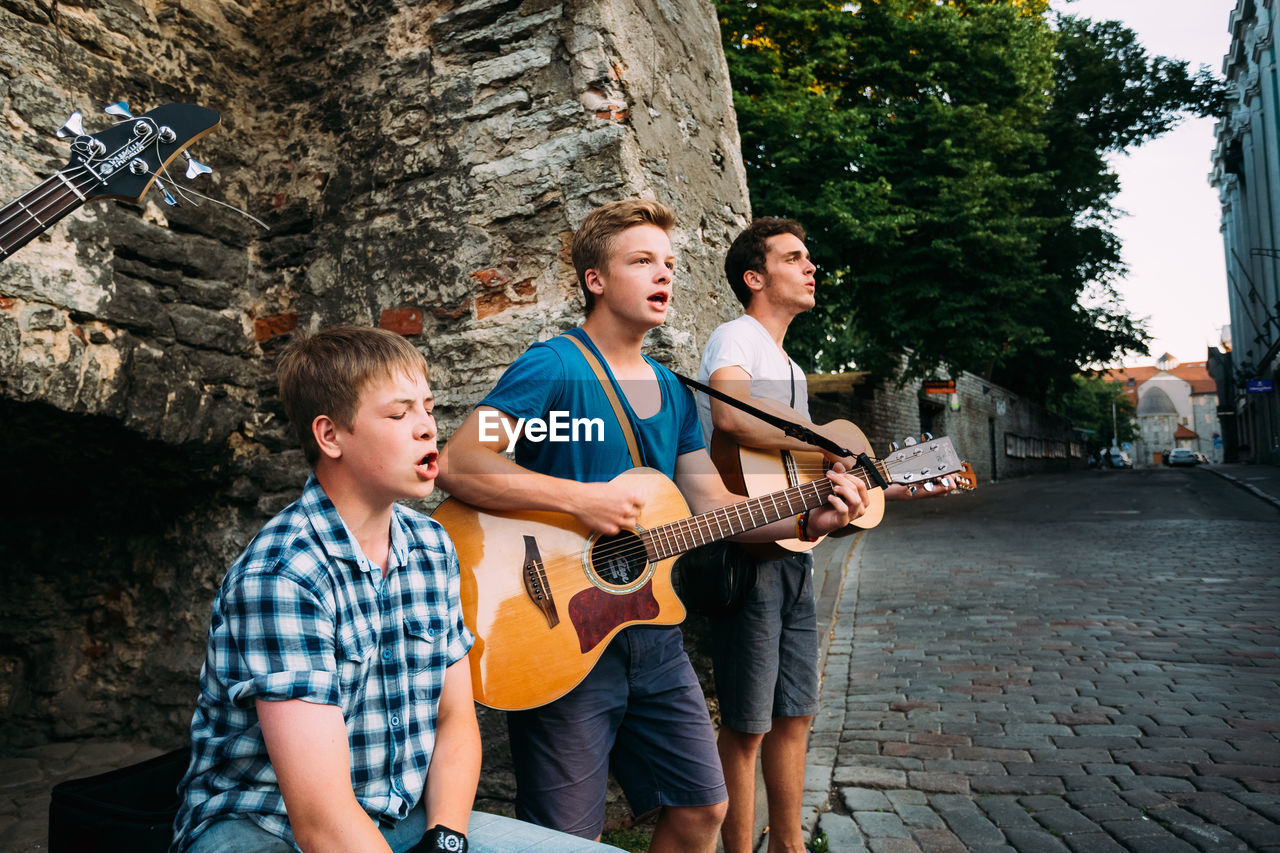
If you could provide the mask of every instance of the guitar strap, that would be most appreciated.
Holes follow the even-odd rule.
[[[865,453],[855,454],[823,436],[804,426],[792,422],[730,396],[677,372],[674,374],[684,385],[697,390],[748,413],[780,429],[788,436],[820,448],[841,457],[854,457],[859,465],[868,471],[875,484],[886,489],[888,485],[873,462]]]
[[[625,438],[634,467],[643,467],[642,461],[637,440],[628,417],[601,362],[589,348],[575,336],[568,334],[561,335],[573,342],[581,352],[585,360],[599,381],[603,390],[611,405]]]

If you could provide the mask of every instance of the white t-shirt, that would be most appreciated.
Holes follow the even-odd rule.
[[[716,328],[707,342],[697,377],[700,382],[707,384],[712,373],[726,366],[738,366],[751,376],[750,396],[776,401],[792,407],[806,420],[810,420],[805,373],[791,358],[781,351],[766,328],[752,317],[745,314]],[[709,396],[698,392],[697,397],[700,420],[709,445],[712,429]]]

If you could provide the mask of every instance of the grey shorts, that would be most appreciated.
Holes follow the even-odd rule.
[[[759,563],[757,582],[742,611],[726,620],[712,623],[712,651],[714,677],[723,725],[741,732],[758,734],[770,731],[774,717],[802,717],[815,715],[818,709],[817,634],[811,555],[806,553]]]

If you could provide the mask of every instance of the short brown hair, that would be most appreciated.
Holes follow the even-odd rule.
[[[590,313],[594,305],[594,296],[586,287],[585,276],[588,269],[601,269],[607,262],[614,248],[617,235],[628,228],[645,224],[654,225],[669,233],[675,225],[675,215],[668,207],[656,201],[644,199],[627,199],[607,203],[591,212],[574,234],[571,246],[572,259],[586,305],[586,313]]]
[[[428,366],[422,353],[404,338],[386,330],[368,327],[342,326],[295,338],[282,354],[277,366],[277,378],[280,397],[309,463],[314,467],[320,454],[311,428],[316,417],[326,415],[345,430],[352,430],[359,405],[360,395],[370,381],[402,373],[427,377]]]
[[[748,270],[764,273],[768,239],[783,234],[792,234],[802,241],[806,240],[804,228],[795,220],[772,217],[762,217],[754,220],[733,242],[726,256],[725,269],[728,282],[734,293],[744,307],[749,305],[752,293],[743,278]]]

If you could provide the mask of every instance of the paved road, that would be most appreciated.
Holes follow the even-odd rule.
[[[1159,851],[1280,850],[1280,509],[1228,481],[1197,468],[1057,474],[996,484],[967,496],[893,507],[892,517],[860,542],[853,555],[825,668],[823,710],[814,725],[807,787],[832,851]]]

